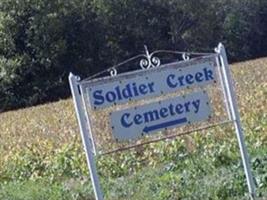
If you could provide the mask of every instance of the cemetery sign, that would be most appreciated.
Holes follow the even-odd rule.
[[[213,109],[209,94],[203,89],[214,83],[219,82],[221,86],[220,90],[223,91],[224,103],[226,107],[228,119],[234,126],[239,146],[249,192],[252,199],[255,197],[255,188],[247,151],[245,144],[242,127],[237,105],[229,67],[224,46],[220,43],[213,53],[205,54],[160,50],[150,53],[146,50],[146,54],[139,55],[115,66],[109,69],[111,71],[110,76],[99,78],[80,80],[80,78],[70,73],[69,80],[76,113],[83,143],[86,153],[87,162],[96,200],[103,200],[104,198],[97,173],[95,159],[97,153],[92,132],[94,124],[91,123],[90,114],[103,110],[109,109],[109,125],[113,139],[118,142],[132,141],[144,137],[149,138],[156,132],[177,127],[194,124],[198,126],[197,122],[208,121],[213,113]],[[128,72],[117,75],[117,68],[123,64],[134,59],[142,57],[146,57],[140,61],[141,70]],[[165,53],[181,54],[185,61],[179,61],[161,64],[160,59],[154,56],[158,52]],[[187,59],[189,55],[199,55],[191,59]],[[131,104],[139,101],[143,101],[141,105]],[[102,120],[101,115],[98,120]],[[193,129],[196,131],[201,129]]]

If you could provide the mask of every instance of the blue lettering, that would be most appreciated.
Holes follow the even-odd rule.
[[[114,92],[110,91],[106,93],[106,98],[108,102],[112,102],[116,100],[116,94]]]
[[[198,82],[202,82],[203,80],[203,73],[199,72],[197,72],[195,76],[196,81]]]
[[[122,98],[119,86],[117,86],[116,88],[115,86],[116,93],[117,91],[118,99],[119,100],[123,99]]]
[[[95,92],[94,90],[93,97],[95,98],[94,105],[100,105],[104,103],[104,97],[100,94],[102,94],[102,90],[96,90]]]
[[[129,99],[127,98],[132,98],[133,96],[131,88],[131,85],[129,84],[128,83],[124,89],[122,89],[122,94],[124,98]]]
[[[159,110],[152,110],[154,111],[149,111],[144,113],[145,124],[146,123],[152,121],[154,121],[160,119],[160,117],[158,111]]]
[[[127,122],[128,117],[129,119],[130,114],[128,113],[124,113],[121,118],[121,122],[122,126],[127,128],[131,126],[133,123],[134,122],[129,122],[131,123]]]
[[[204,68],[205,79],[208,81],[209,80],[213,80],[214,79],[213,75],[213,71],[210,69]]]
[[[160,115],[163,119],[164,118],[168,117],[168,109],[164,107],[160,109]]]
[[[183,75],[179,77],[178,78],[180,85],[180,86],[184,86],[184,81],[183,83],[184,76]]]
[[[143,115],[137,114],[134,116],[134,120],[135,124],[139,124],[143,123],[142,116]]]
[[[177,104],[175,108],[176,113],[181,114],[184,112],[183,107],[183,105],[181,104]]]
[[[188,74],[188,76],[187,74],[185,78],[187,83],[189,84],[193,84],[194,82],[193,77],[194,79],[194,76],[190,74]]]
[[[170,74],[167,78],[167,83],[169,87],[173,88],[177,87],[177,83],[173,83],[172,81],[175,77],[175,75],[174,74]]]
[[[134,96],[139,96],[138,90],[135,82],[132,84],[133,92],[134,92]]]
[[[147,87],[147,85],[143,84],[142,83],[139,87],[139,89],[140,93],[144,95],[148,92]]]
[[[150,82],[152,83],[148,83],[148,86],[151,94],[152,93],[154,92],[154,87],[153,89],[154,85],[154,82]]]
[[[186,102],[184,105],[185,108],[185,112],[190,112],[190,107],[189,109],[190,103],[191,102]]]

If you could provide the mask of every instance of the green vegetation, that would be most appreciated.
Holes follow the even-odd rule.
[[[15,108],[37,104],[70,96],[67,80],[68,73],[71,71],[84,77],[91,75],[141,52],[145,43],[151,51],[158,49],[170,49],[190,51],[212,51],[219,42],[223,42],[227,49],[230,59],[234,61],[258,57],[267,55],[267,2],[262,0],[201,0],[197,1],[193,0],[120,0],[113,1],[94,0],[67,0],[0,0],[0,111]]]
[[[104,189],[106,199],[115,200],[143,200],[210,199],[214,200],[225,199],[233,200],[248,199],[246,181],[243,171],[237,143],[232,127],[228,125],[195,133],[172,140],[152,144],[116,154],[98,157],[97,162],[101,183]],[[30,200],[43,199],[90,200],[94,199],[90,181],[75,116],[72,100],[70,99],[35,107],[0,114],[0,199],[21,200]],[[267,58],[239,63],[232,66],[240,109],[245,131],[246,141],[251,156],[253,173],[255,177],[258,199],[267,199],[267,112]]]

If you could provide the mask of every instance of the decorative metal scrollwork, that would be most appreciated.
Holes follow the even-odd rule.
[[[112,76],[112,77],[117,75],[117,69],[113,67],[114,68],[109,69],[110,76]]]
[[[139,65],[140,63],[140,67],[143,69],[148,69],[152,67],[156,67],[160,66],[161,63],[159,58],[154,56],[153,57],[153,53],[150,54],[146,45],[144,46],[145,50],[145,53],[147,53],[143,56],[146,58],[141,59]]]
[[[158,67],[167,63],[166,60],[173,62],[187,61],[193,58],[203,56],[207,56],[212,54],[214,53],[209,53],[189,52],[178,51],[168,50],[157,50],[150,53],[146,45],[144,45],[145,51],[145,53],[136,55],[136,56],[130,58],[103,71],[97,73],[91,76],[84,80],[90,80],[103,74],[109,73],[111,77],[116,76],[117,76],[118,72],[118,70],[127,64],[131,62],[135,64],[135,68],[136,66],[141,68],[141,70],[146,70],[151,68]],[[218,49],[215,49],[215,52],[218,53]],[[168,55],[168,58],[165,56]],[[159,57],[160,54],[160,59]]]
[[[183,60],[187,61],[188,60],[190,59],[189,54],[184,52],[182,55]]]

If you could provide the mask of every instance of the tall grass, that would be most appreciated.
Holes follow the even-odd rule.
[[[98,170],[103,188],[107,199],[156,199],[160,200],[171,199],[246,199],[247,188],[234,132],[231,126],[226,126],[207,130],[163,142],[155,143],[124,152],[105,156],[99,156],[97,160]],[[93,199],[92,189],[88,177],[88,172],[71,99],[0,114],[0,199]],[[246,140],[251,157],[253,171],[257,188],[257,195],[263,200],[267,190],[267,86],[267,58],[232,64],[232,69]]]

